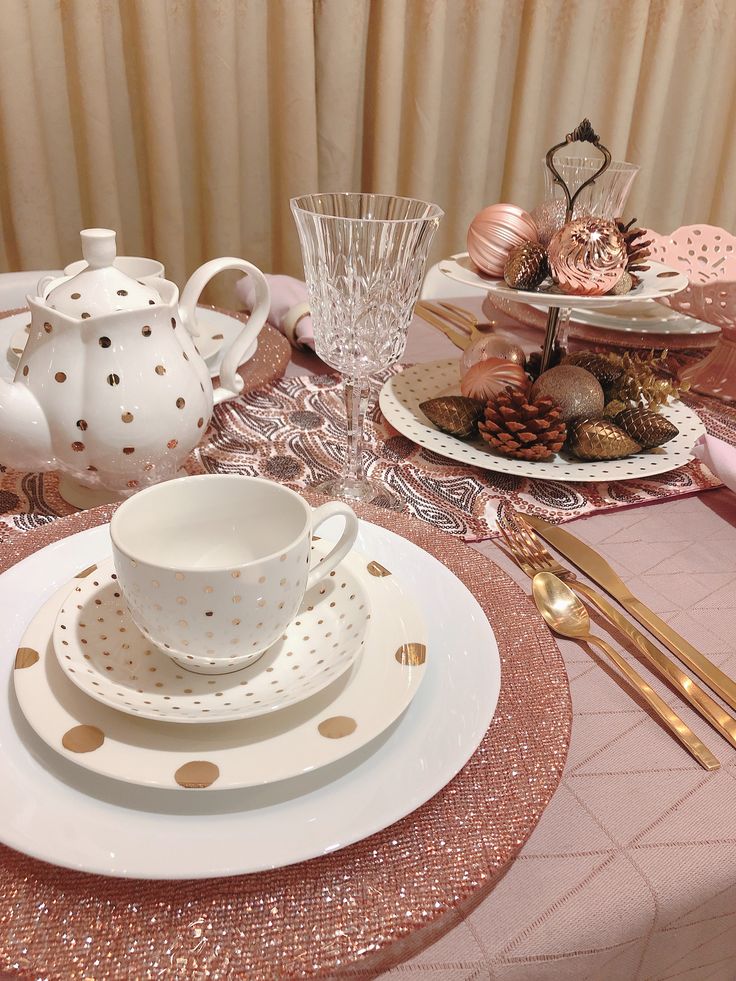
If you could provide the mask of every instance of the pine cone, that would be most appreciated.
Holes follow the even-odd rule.
[[[546,278],[549,272],[546,249],[537,243],[526,242],[511,250],[504,266],[504,279],[511,288],[522,290],[533,290]]]
[[[568,438],[568,448],[578,459],[600,461],[624,458],[638,452],[642,447],[622,429],[608,418],[575,419],[570,426]]]
[[[610,387],[619,380],[623,373],[623,368],[611,362],[605,355],[587,351],[583,351],[569,355],[564,359],[564,363],[584,368],[596,377],[604,390]]]
[[[654,239],[643,240],[648,231],[635,226],[635,218],[626,223],[620,219],[616,221],[617,228],[624,238],[626,246],[627,256],[626,270],[631,276],[635,286],[641,280],[635,274],[648,268],[649,264],[645,261],[651,254],[650,247]]]
[[[650,449],[662,445],[677,436],[679,431],[676,426],[660,414],[646,409],[637,407],[625,409],[614,416],[612,420],[644,449]]]
[[[539,461],[550,459],[564,444],[567,432],[559,406],[550,398],[545,396],[535,400],[528,400],[527,396],[510,388],[487,402],[485,409],[485,420],[479,423],[480,434],[492,447],[504,455],[524,460]]]
[[[483,417],[483,404],[477,401],[463,396],[442,396],[420,403],[419,408],[441,431],[461,439],[469,438],[475,435],[478,421]]]

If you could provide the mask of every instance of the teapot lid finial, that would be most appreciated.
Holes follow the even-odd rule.
[[[80,233],[83,257],[91,269],[98,269],[112,265],[116,257],[116,231],[102,228],[83,229]]]

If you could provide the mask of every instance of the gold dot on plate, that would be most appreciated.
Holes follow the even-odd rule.
[[[383,577],[390,576],[391,572],[375,560],[368,563],[367,568],[368,573],[375,577]]]
[[[22,372],[23,376],[28,376],[29,372],[29,367],[28,365],[24,365]]]
[[[71,294],[71,299],[80,299],[81,297],[81,293],[77,292],[75,292]]]
[[[148,337],[151,336],[151,327],[148,325],[144,325],[142,328],[141,332],[144,337]]]
[[[231,577],[234,578],[239,578],[240,576],[240,571],[236,570],[231,572]]]
[[[164,366],[160,364],[159,364],[155,366],[155,373],[159,375],[159,376],[163,376],[166,372],[166,370]]]
[[[83,419],[79,419],[76,423],[76,427],[82,431],[86,431],[88,427],[87,421]]]
[[[416,666],[424,664],[426,660],[427,647],[423,644],[411,642],[400,646],[395,653],[395,659],[399,664],[407,666]]]
[[[117,291],[117,295],[122,296],[126,296],[128,295],[128,291],[124,289],[121,289]]]
[[[68,750],[75,753],[85,753],[93,751],[99,748],[103,744],[105,737],[103,732],[95,726],[89,725],[78,725],[68,730],[62,737],[62,745]]]
[[[107,383],[112,387],[116,386],[120,384],[120,376],[116,373],[110,373],[106,379]]]
[[[81,318],[84,319],[89,319],[92,315],[88,312],[82,312],[81,314]]]
[[[14,665],[15,669],[21,669],[30,667],[39,660],[39,655],[37,651],[28,647],[22,647],[17,650]]]
[[[111,341],[109,337],[105,336],[101,336],[98,340],[99,346],[105,349],[111,347]]]
[[[357,729],[357,723],[353,718],[345,716],[334,716],[322,721],[318,726],[318,730],[321,735],[327,738],[334,739],[342,738],[351,734]]]
[[[66,373],[60,371],[56,372],[54,377],[57,383],[62,383],[66,381],[67,377]]]
[[[205,611],[205,616],[208,617],[212,617],[213,615],[213,611]]]
[[[132,422],[134,418],[133,413],[127,411],[121,414],[121,418],[123,422],[127,424]]]
[[[46,333],[51,333],[52,329],[53,329],[51,323],[45,321],[43,326]]]
[[[167,447],[170,449],[174,449],[178,444],[178,440],[176,439],[170,439],[167,443]]]
[[[234,595],[232,598],[232,602],[235,604],[239,604],[240,603],[242,599],[241,595]]]
[[[179,605],[185,605],[188,603],[187,602],[186,598],[182,596],[177,596],[176,600]]]
[[[197,426],[198,428],[202,428],[204,424],[204,418],[200,417],[197,422]]]
[[[135,451],[135,447],[124,447],[122,452],[126,455],[132,455]]]
[[[80,441],[74,441],[71,445],[72,449],[76,452],[80,452],[84,451],[85,447],[84,443]]]
[[[179,409],[183,409],[185,406],[185,399],[182,397],[180,397],[176,399],[176,407]]]
[[[175,573],[175,578],[179,581],[180,581],[184,580],[185,576],[182,572],[179,572]]]
[[[210,763],[206,760],[192,760],[179,768],[173,776],[180,787],[185,787],[189,790],[200,790],[204,787],[210,787],[220,775],[220,770],[214,763]]]

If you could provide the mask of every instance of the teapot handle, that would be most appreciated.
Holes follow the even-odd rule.
[[[181,295],[179,308],[181,322],[194,337],[199,336],[196,324],[196,310],[200,295],[209,281],[219,272],[229,269],[241,270],[253,278],[255,289],[255,305],[246,323],[224,352],[220,372],[221,385],[213,393],[214,402],[218,403],[241,393],[244,383],[237,370],[248,348],[253,344],[265,323],[270,310],[270,291],[267,281],[258,268],[246,260],[232,257],[213,259],[199,267],[189,279]]]

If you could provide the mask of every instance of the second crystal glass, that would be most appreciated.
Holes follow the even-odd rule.
[[[347,419],[347,458],[343,474],[318,486],[323,493],[353,501],[392,501],[391,492],[365,477],[362,456],[363,427],[369,375],[396,362],[404,351],[407,331],[423,277],[430,244],[444,212],[436,205],[419,200],[389,195],[354,193],[324,193],[292,198],[291,207],[298,230],[314,330],[316,351],[321,359],[343,374]]]

